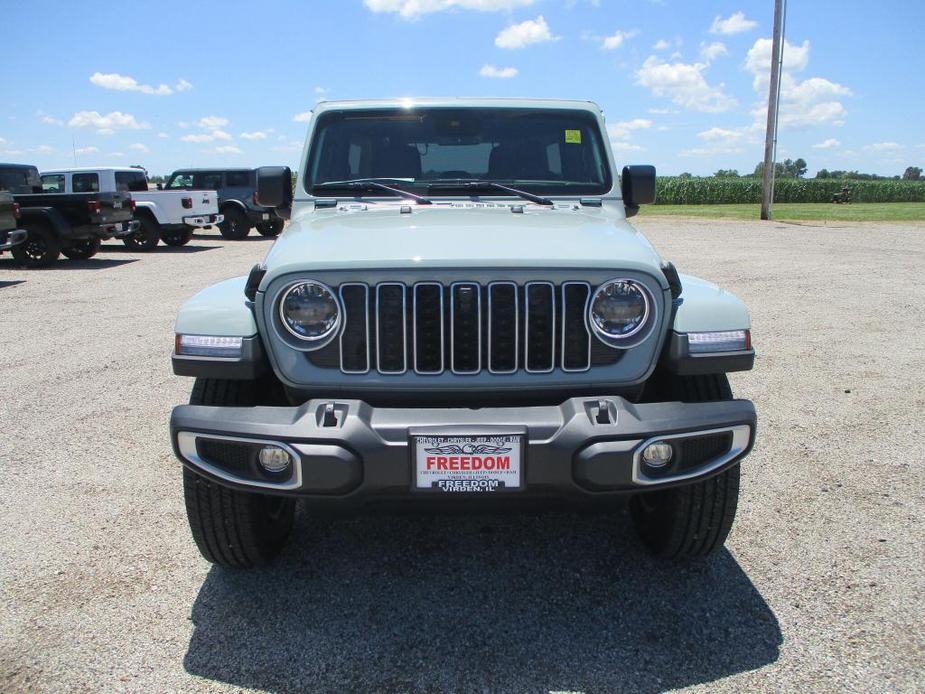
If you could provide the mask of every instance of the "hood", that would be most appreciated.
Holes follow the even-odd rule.
[[[660,258],[649,242],[624,219],[601,208],[583,207],[574,203],[558,204],[554,207],[484,203],[435,204],[430,206],[410,205],[411,212],[402,213],[400,204],[356,204],[329,210],[307,210],[296,216],[266,256],[267,280],[285,274],[307,270],[441,268],[479,267],[618,268],[659,274]],[[524,212],[514,213],[512,208],[522,208]]]

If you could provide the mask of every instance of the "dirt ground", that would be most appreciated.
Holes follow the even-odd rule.
[[[740,295],[751,308],[757,357],[755,371],[731,377],[736,395],[756,401],[760,439],[744,465],[739,513],[726,549],[707,561],[687,565],[654,561],[641,552],[625,515],[572,514],[315,519],[299,514],[296,536],[279,562],[266,569],[243,573],[213,569],[199,557],[186,524],[178,464],[170,449],[167,424],[171,407],[187,399],[192,382],[170,373],[174,318],[183,300],[213,281],[246,272],[270,247],[263,237],[227,243],[216,234],[200,234],[189,246],[140,256],[111,241],[91,261],[62,261],[50,270],[24,272],[0,256],[0,377],[4,386],[0,425],[0,691],[525,691],[647,692],[686,688],[716,691],[908,691],[925,689],[925,457],[922,452],[925,387],[925,226],[920,224],[804,225],[646,217],[638,225],[681,271],[700,275]]]

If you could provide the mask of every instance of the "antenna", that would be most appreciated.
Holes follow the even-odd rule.
[[[72,147],[75,167],[77,166],[78,162],[77,158],[76,143],[76,135],[72,134]]]

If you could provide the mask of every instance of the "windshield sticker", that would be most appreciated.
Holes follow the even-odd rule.
[[[581,144],[581,130],[569,130],[568,128],[565,132],[565,143]]]

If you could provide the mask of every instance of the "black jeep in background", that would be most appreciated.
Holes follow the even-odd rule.
[[[48,266],[55,262],[62,253],[68,258],[78,260],[88,259],[98,252],[102,240],[132,234],[138,227],[138,222],[133,219],[133,202],[128,192],[59,193],[43,193],[38,169],[30,165],[0,163],[0,191],[6,191],[12,194],[13,201],[19,205],[21,218],[20,226],[28,231],[25,241],[12,247],[11,252],[17,262],[31,268]]]
[[[215,190],[218,194],[219,212],[224,215],[224,221],[218,225],[223,238],[233,240],[244,239],[254,227],[264,237],[276,237],[283,228],[284,221],[276,215],[274,209],[258,205],[255,200],[256,184],[256,169],[234,168],[232,169],[184,169],[173,172],[170,176],[165,187],[169,189],[182,189]]]
[[[19,229],[19,221],[20,215],[18,203],[14,202],[12,195],[5,191],[0,191],[0,253],[21,243],[26,239],[27,233],[24,229]]]

